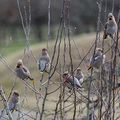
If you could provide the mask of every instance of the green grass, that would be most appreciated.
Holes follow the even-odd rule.
[[[7,47],[3,53],[2,56],[5,57],[9,56],[10,54],[23,49],[25,48],[25,43],[17,43],[11,42]],[[1,53],[4,48],[5,46],[5,43],[4,46],[2,46],[0,47],[0,51]]]

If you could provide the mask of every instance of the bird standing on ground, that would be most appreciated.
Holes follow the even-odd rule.
[[[9,101],[8,102],[8,107],[12,114],[15,109],[16,111],[19,104],[19,98],[20,100],[19,93],[17,91],[13,91],[13,93]],[[8,116],[8,113],[5,115]]]
[[[45,47],[44,49],[43,47],[42,52],[42,53],[38,61],[38,66],[39,70],[41,70],[40,74],[41,73],[42,75],[46,68],[48,69],[50,66],[50,58],[48,53]]]
[[[74,75],[78,80],[81,85],[83,82],[84,76],[80,68],[77,68],[76,72],[75,70],[75,75]]]
[[[92,68],[91,67],[94,67],[98,69],[99,67],[105,63],[105,53],[103,56],[103,52],[101,48],[96,48],[96,51],[94,57],[94,62],[93,59],[93,56],[91,56],[90,60],[90,68],[89,66],[88,71]],[[93,62],[92,64],[92,60]]]
[[[104,31],[103,40],[106,40],[108,35],[110,35],[111,38],[113,38],[113,34],[117,31],[117,24],[114,17],[112,13],[109,13],[108,16],[108,20],[105,25]]]
[[[16,76],[23,80],[25,79],[29,79],[28,78],[33,81],[33,78],[30,77],[30,73],[28,69],[24,66],[22,60],[20,60],[22,59],[18,60],[17,65],[15,67],[15,72]]]
[[[78,88],[82,88],[82,87],[77,78],[73,76],[69,76],[71,75],[67,72],[64,72],[63,75],[63,79],[64,83],[68,88],[69,90],[70,88],[70,92],[72,90],[74,85]]]

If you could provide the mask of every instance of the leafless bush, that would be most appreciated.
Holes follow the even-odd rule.
[[[26,115],[30,119],[36,120],[40,119],[41,120],[45,118],[43,117],[48,117],[48,119],[52,119],[56,120],[57,119],[64,120],[69,118],[69,116],[74,120],[80,119],[91,120],[117,120],[120,118],[119,111],[120,103],[119,88],[120,84],[118,82],[119,78],[118,73],[119,75],[119,44],[120,34],[119,36],[120,28],[120,11],[119,9],[117,21],[118,28],[116,33],[113,39],[111,37],[111,44],[108,40],[108,49],[105,48],[105,43],[101,38],[100,28],[103,27],[101,21],[101,16],[105,13],[105,18],[104,22],[106,22],[106,16],[107,2],[105,2],[105,8],[103,8],[103,1],[101,0],[97,3],[98,7],[98,16],[96,34],[96,38],[93,44],[85,55],[81,57],[81,51],[79,51],[79,47],[74,39],[74,31],[72,35],[70,27],[70,12],[70,0],[63,0],[63,3],[56,39],[54,43],[53,53],[51,57],[50,71],[47,71],[48,76],[47,80],[43,83],[44,75],[46,74],[43,73],[39,83],[40,83],[39,88],[40,89],[36,89],[35,84],[35,80],[32,85],[29,81],[25,81],[21,80],[25,87],[24,96],[21,100],[21,105],[17,111],[18,113],[17,120],[26,119]],[[22,55],[21,58],[23,61],[26,53],[27,55],[27,67],[29,70],[30,54],[34,59],[34,63],[35,61],[37,65],[37,60],[31,47],[29,40],[31,21],[31,9],[30,0],[28,0],[28,13],[26,10],[26,6],[24,6],[24,17],[23,17],[19,3],[21,1],[17,0],[18,8],[20,16],[23,29],[25,34],[26,40],[26,46]],[[65,87],[62,75],[63,72],[68,69],[69,73],[74,77],[75,70],[83,64],[85,70],[86,76],[83,84],[87,84],[84,89],[80,91],[73,85],[73,91],[68,95],[68,89]],[[109,53],[109,60],[98,70],[92,68],[90,75],[87,71],[87,66],[85,60],[93,49],[92,55],[94,59],[95,52],[97,47],[101,47],[105,54]],[[4,89],[0,83],[0,94],[1,98],[0,102],[4,105],[4,109],[1,112],[0,119],[8,119],[13,120],[14,118],[8,108],[8,102],[10,98],[15,85],[16,85],[16,81],[17,77],[16,76],[14,82],[9,94],[8,99],[6,97],[4,93]],[[28,88],[36,95],[32,96],[36,102],[34,109],[30,109],[29,104],[28,105],[29,110],[25,113],[25,100],[28,104],[29,99],[27,97]],[[48,35],[46,43],[47,43],[46,47],[49,52],[49,47],[50,25],[50,6],[52,1],[50,0],[48,2]],[[78,65],[74,67],[74,59],[72,55],[74,52],[72,49],[72,41],[79,55],[80,61]],[[8,69],[14,73],[14,71],[7,63],[2,56],[3,53],[9,43],[11,37],[3,50],[0,55],[0,60]],[[56,102],[56,106],[55,106],[54,110],[50,111],[46,113],[45,110],[45,105],[48,101],[50,105],[52,102]],[[59,97],[57,101],[49,100],[49,96],[58,91],[59,89]],[[70,67],[66,68],[66,56],[68,50],[69,56],[69,66]],[[53,87],[53,91],[49,92],[49,88],[50,84],[54,84],[58,87],[55,90]],[[53,81],[52,78],[57,71],[57,76],[60,82]],[[4,113],[7,111],[9,112],[9,118],[6,118]],[[45,86],[45,91],[44,94],[41,94],[41,90],[44,89],[43,86]],[[113,1],[112,8],[112,12],[114,12],[114,0]],[[64,47],[60,47],[62,46],[62,38],[64,38],[63,43]],[[38,103],[42,102],[41,107]],[[102,9],[104,9],[104,13],[102,13]],[[63,52],[60,51],[64,48]]]

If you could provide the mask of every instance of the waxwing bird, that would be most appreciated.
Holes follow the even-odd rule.
[[[48,53],[45,47],[44,49],[43,47],[42,52],[42,53],[38,61],[38,67],[40,71],[41,69],[41,72],[39,73],[43,74],[43,73],[46,69],[47,67],[47,70],[50,66],[50,58]]]
[[[103,40],[106,40],[108,35],[110,35],[111,38],[113,38],[113,34],[117,31],[117,24],[114,17],[112,13],[109,13],[108,15],[108,19],[105,25],[104,31]]]
[[[72,90],[74,85],[78,88],[82,88],[82,87],[77,78],[73,76],[69,76],[71,75],[67,72],[64,72],[63,75],[63,79],[64,83],[68,88],[69,90],[70,88],[70,92]]]
[[[80,68],[77,68],[76,72],[75,70],[75,75],[74,75],[78,80],[81,85],[83,82],[84,76]]]
[[[96,52],[95,52],[93,64],[92,65],[93,56],[91,56],[90,60],[90,68],[89,66],[88,71],[92,68],[91,67],[94,67],[98,69],[99,67],[105,63],[105,54],[104,56],[103,52],[101,48],[96,48]]]
[[[19,93],[17,91],[13,91],[13,93],[9,101],[8,102],[8,107],[12,114],[15,109],[16,111],[19,104],[19,98],[20,100]],[[5,115],[8,116],[8,113]]]
[[[23,80],[26,79],[28,79],[29,78],[32,82],[33,80],[34,79],[30,77],[30,73],[28,69],[24,66],[22,60],[20,60],[22,59],[18,60],[17,65],[15,67],[15,72],[16,76]]]

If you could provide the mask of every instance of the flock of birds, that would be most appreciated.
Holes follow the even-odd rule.
[[[82,85],[84,78],[84,76],[80,68],[76,68],[78,69],[76,70],[74,76],[72,76],[67,72],[69,71],[65,71],[62,76],[63,77],[63,81],[65,85],[65,87],[66,85],[71,93],[71,89],[72,90],[74,85],[79,89],[83,88],[82,87]],[[112,38],[113,38],[113,34],[116,33],[117,29],[117,24],[114,17],[112,13],[109,13],[108,16],[108,21],[106,22],[104,31],[103,40],[106,40],[108,35]],[[97,69],[102,65],[104,64],[105,60],[105,54],[103,54],[103,52],[101,48],[96,48],[95,54],[93,59],[93,57],[90,58],[90,68],[89,66],[88,71],[93,67],[97,68]],[[38,65],[38,67],[41,72],[42,75],[43,73],[44,72],[49,68],[50,64],[51,61],[48,53],[45,47],[44,49],[43,47],[42,52],[42,53],[37,63]],[[21,79],[23,80],[26,79],[31,79],[29,80],[33,81],[33,78],[31,78],[29,70],[23,65],[23,61],[22,60],[18,60],[17,65],[15,67],[15,75]],[[16,110],[19,103],[19,98],[20,100],[19,93],[17,91],[13,91],[13,93],[8,103],[9,111],[10,109],[11,113],[15,110]],[[8,113],[5,115],[8,116]]]

